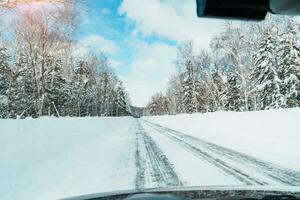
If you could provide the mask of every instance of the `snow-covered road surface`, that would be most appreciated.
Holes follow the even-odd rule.
[[[139,120],[136,120],[136,144],[135,149],[136,147],[135,161],[137,169],[136,179],[135,181],[135,185],[137,189],[142,189],[148,187],[156,188],[170,186],[182,186],[183,184],[179,179],[175,171],[174,170],[172,165],[162,151],[152,139],[145,131]]]
[[[300,186],[300,172],[275,165],[269,162],[261,160],[211,143],[199,139],[177,131],[143,120],[143,124],[150,126],[156,134],[161,134],[176,142],[179,149],[182,148],[200,159],[201,161],[209,163],[212,167],[220,169],[225,174],[232,179],[233,179],[241,184],[252,185],[281,185]],[[215,175],[211,178],[217,178]]]
[[[119,190],[141,190],[147,188],[157,188],[185,186],[247,185],[286,186],[300,186],[300,172],[276,165],[269,162],[222,147],[191,136],[187,133],[183,133],[145,120],[128,117],[114,118],[51,118],[16,120],[0,120],[0,144],[1,148],[0,155],[0,199],[55,199],[91,193],[107,192]]]

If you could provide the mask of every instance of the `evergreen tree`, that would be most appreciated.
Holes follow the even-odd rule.
[[[70,98],[70,91],[69,86],[64,76],[63,77],[62,67],[62,63],[60,59],[55,60],[55,58],[51,56],[49,56],[47,60],[48,60],[47,65],[47,73],[45,79],[45,90],[47,94],[45,99],[45,106],[47,114],[47,115],[64,116],[66,115],[65,110],[66,105],[68,105],[68,102]]]
[[[8,102],[9,104],[7,92],[9,85],[9,75],[11,71],[9,68],[8,61],[9,58],[7,54],[7,49],[3,46],[1,44],[0,49],[0,118],[6,118],[8,115]]]
[[[126,93],[122,85],[122,82],[120,81],[118,81],[116,89],[116,116],[123,116],[128,115],[128,107],[127,102],[128,104],[126,97]]]
[[[2,74],[4,74],[8,73],[10,69],[9,67],[8,60],[9,62],[9,57],[7,52],[7,48],[1,44],[0,47],[0,70]]]
[[[6,118],[8,115],[8,105],[9,101],[7,96],[6,94],[7,88],[8,90],[7,84],[7,80],[0,72],[0,118]]]
[[[224,102],[225,100],[225,108],[226,110],[235,111],[242,111],[246,108],[243,107],[245,106],[242,89],[241,88],[241,82],[239,78],[237,73],[233,72],[231,72],[230,74],[229,72],[228,79],[227,88],[224,93],[225,97]]]
[[[278,64],[279,65],[278,69],[278,73],[282,81],[281,88],[281,92],[284,96],[285,104],[288,108],[300,106],[300,50],[296,40],[297,36],[296,37],[297,29],[296,25],[293,21],[289,21],[287,27],[285,31],[282,35],[281,40],[279,45],[278,56],[280,58]]]
[[[93,86],[93,81],[91,72],[88,66],[88,63],[84,61],[79,61],[76,67],[75,68],[75,76],[72,83],[73,93],[75,96],[74,100],[76,101],[75,106],[76,104],[76,110],[77,116],[91,116],[93,111],[93,108],[95,97],[96,99],[95,90]]]
[[[16,63],[16,72],[9,91],[10,103],[10,117],[37,117],[37,88],[34,73],[33,67],[29,65],[26,55],[22,52],[21,52],[18,59]]]
[[[6,94],[8,87],[9,83],[9,79],[11,75],[12,70],[10,68],[8,63],[9,57],[7,54],[7,50],[5,46],[0,45],[0,95],[6,95]]]
[[[258,52],[255,56],[255,67],[253,73],[251,74],[251,78],[254,83],[257,96],[257,108],[264,110],[264,109],[279,108],[285,107],[284,102],[284,97],[281,91],[281,84],[282,82],[277,72],[277,62],[276,55],[278,42],[277,31],[278,30],[274,27],[266,30],[264,36],[259,44],[259,48]]]
[[[200,82],[196,79],[195,74],[195,69],[191,61],[188,61],[186,65],[186,71],[183,75],[183,80],[181,88],[182,94],[183,94],[182,99],[182,104],[184,105],[185,109],[185,111],[189,113],[193,113],[198,111],[198,100],[200,97],[199,90],[200,86]]]

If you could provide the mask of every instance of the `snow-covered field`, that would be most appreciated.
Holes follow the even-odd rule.
[[[145,117],[141,119],[135,119],[130,117],[110,118],[48,118],[17,120],[0,120],[0,199],[56,199],[85,194],[131,189],[160,188],[171,186],[204,186],[227,185],[251,185],[296,186],[300,189],[300,142],[299,127],[300,109],[283,110],[245,113],[222,112],[218,113],[152,117]]]
[[[136,171],[134,162],[128,162],[134,154],[134,134],[130,131],[131,127],[129,123],[132,118],[67,118],[63,119],[47,118],[19,120],[0,120],[0,189],[0,199],[55,199],[77,195],[119,189],[132,189]]]
[[[275,110],[251,112],[222,112],[199,114],[182,114],[174,116],[143,117],[150,121],[185,133],[204,140],[241,152],[293,169],[300,171],[300,108]]]

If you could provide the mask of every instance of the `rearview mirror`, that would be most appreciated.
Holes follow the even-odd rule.
[[[222,18],[241,19],[264,20],[268,11],[275,14],[296,15],[300,15],[300,0],[197,0],[197,13],[199,17],[207,17]]]

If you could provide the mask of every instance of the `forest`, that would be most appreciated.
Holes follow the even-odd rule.
[[[159,92],[151,98],[151,102],[146,106],[146,115],[159,115],[185,113],[225,111],[236,111],[238,112],[297,107],[300,106],[300,64],[299,25],[293,18],[280,16],[281,17],[268,16],[267,20],[259,23],[255,22],[240,23],[234,22],[225,23],[222,31],[214,36],[210,42],[209,48],[203,48],[196,46],[193,41],[187,41],[178,48],[178,56],[176,62],[177,74],[170,79],[165,93]]]
[[[300,26],[294,18],[281,16],[277,17],[269,15],[267,20],[258,23],[225,22],[221,31],[216,33],[209,43],[209,47],[201,47],[194,42],[188,40],[182,44],[178,44],[178,56],[174,61],[177,73],[170,78],[166,91],[154,94],[145,109],[131,107],[130,97],[123,84],[114,71],[107,56],[103,53],[90,52],[80,56],[76,54],[76,33],[80,18],[77,4],[68,2],[57,5],[50,5],[45,9],[21,9],[14,12],[14,18],[1,13],[1,27],[9,21],[9,29],[1,28],[0,39],[0,118],[19,118],[49,116],[114,116],[143,115],[159,115],[185,113],[225,111],[255,111],[259,110],[300,107],[300,57],[299,34]]]
[[[37,9],[15,8],[18,10],[10,11],[8,16],[1,15],[2,19],[1,21],[2,25],[9,21],[10,32],[2,29],[0,49],[0,118],[19,118],[47,116],[118,116],[129,115],[130,111],[130,101],[128,93],[124,89],[122,82],[115,74],[106,55],[101,53],[97,54],[91,52],[85,55],[76,56],[76,46],[75,37],[78,23],[80,23],[78,7],[75,2],[68,2],[57,5],[49,4],[47,8]],[[9,16],[10,13],[13,17]]]

